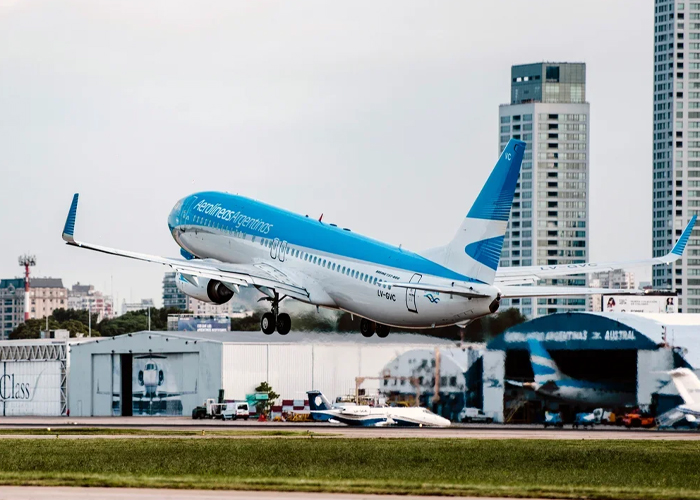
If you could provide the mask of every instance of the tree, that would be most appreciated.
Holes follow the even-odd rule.
[[[242,318],[231,318],[231,331],[256,331],[260,330],[260,325],[261,317],[264,311],[256,311],[250,316],[246,316]]]
[[[256,393],[268,393],[268,399],[259,401],[256,404],[258,414],[264,414],[268,416],[270,410],[274,403],[280,396],[278,393],[274,392],[271,386],[266,382],[262,382],[259,386],[255,388]]]

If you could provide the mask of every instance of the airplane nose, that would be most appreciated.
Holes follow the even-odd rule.
[[[179,225],[180,225],[181,210],[183,205],[184,199],[178,201],[171,211],[168,217],[168,226],[171,233],[172,233],[173,229]]]

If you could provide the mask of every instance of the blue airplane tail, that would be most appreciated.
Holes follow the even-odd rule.
[[[313,411],[323,411],[332,409],[332,404],[328,400],[321,392],[316,390],[312,390],[307,392],[310,410]]]
[[[538,340],[532,338],[527,340],[531,363],[536,383],[540,385],[550,381],[558,381],[568,377],[561,373],[558,367],[547,351]]]
[[[493,284],[498,266],[515,190],[525,149],[525,142],[511,138],[506,146],[494,168],[454,238],[448,245],[427,252],[426,256],[448,268],[467,276],[489,284]]]

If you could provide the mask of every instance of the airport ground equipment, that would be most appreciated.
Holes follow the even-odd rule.
[[[221,411],[221,417],[224,421],[227,420],[235,420],[240,418],[244,420],[248,420],[250,415],[249,407],[247,401],[228,401],[223,404]]]
[[[594,414],[585,412],[580,412],[575,415],[575,417],[572,425],[574,429],[575,428],[583,427],[584,429],[589,427],[593,427],[596,422],[596,418]]]
[[[226,403],[218,403],[214,398],[210,398],[205,401],[203,405],[195,407],[192,411],[192,419],[203,419],[207,418],[211,419],[222,418],[222,410]]]
[[[649,414],[638,410],[634,410],[626,414],[625,414],[622,420],[623,425],[628,428],[637,428],[641,427],[650,428],[656,426],[655,418]]]
[[[615,424],[616,419],[616,415],[613,411],[607,410],[603,408],[597,408],[591,413],[594,415],[596,424],[608,425],[609,424]]]
[[[458,417],[458,421],[465,423],[478,422],[491,423],[493,422],[493,418],[486,415],[481,409],[476,408],[464,407],[461,411]]]
[[[545,420],[543,424],[545,429],[550,426],[554,427],[563,428],[563,421],[560,413],[556,412],[545,412]]]

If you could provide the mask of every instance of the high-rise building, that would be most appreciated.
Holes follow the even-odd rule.
[[[584,63],[543,63],[512,66],[511,71],[511,102],[499,107],[499,152],[503,151],[510,137],[526,141],[526,149],[512,207],[500,262],[501,266],[557,265],[587,262],[589,239],[588,173],[589,169],[589,105],[586,101],[586,67]],[[586,296],[502,300],[502,307],[516,307],[527,317],[535,317],[551,313],[586,310]],[[583,275],[567,278],[542,281],[548,285],[584,286],[587,280]]]
[[[179,290],[176,285],[176,272],[168,272],[164,274],[163,283],[163,304],[165,308],[175,308],[183,310],[187,310],[187,302],[188,296]]]
[[[653,130],[653,256],[661,256],[668,253],[691,217],[700,213],[700,3],[676,2],[672,0],[655,0]],[[678,292],[677,312],[700,313],[700,229],[695,228],[689,241],[685,256],[672,264],[654,266],[652,276],[654,288],[672,289]]]

